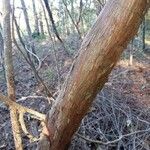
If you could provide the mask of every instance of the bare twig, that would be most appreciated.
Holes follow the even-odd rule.
[[[150,130],[150,128],[144,130],[140,130],[133,132],[123,135],[122,134],[119,138],[112,141],[105,142],[97,140],[94,140],[81,135],[82,134],[76,133],[76,135],[85,140],[89,142],[98,144],[102,145],[106,145],[113,144],[118,142],[124,138],[137,134],[145,132],[149,132]]]

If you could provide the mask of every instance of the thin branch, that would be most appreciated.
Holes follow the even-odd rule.
[[[47,86],[44,82],[42,78],[40,76],[38,72],[30,59],[30,57],[27,58],[26,56],[21,49],[18,44],[15,38],[15,36],[13,33],[12,36],[14,43],[19,51],[20,51],[23,56],[31,68],[34,73],[35,76],[38,82],[40,82],[43,86],[45,90],[48,97],[53,97],[51,98],[56,99],[54,97]],[[22,39],[20,32],[19,27],[15,18],[14,17],[14,22],[16,26],[17,33],[20,41],[25,51],[27,51],[26,47]],[[39,66],[40,68],[41,63]]]
[[[6,105],[11,106],[13,107],[11,108],[17,109],[19,113],[27,113],[25,112],[32,114],[34,117],[35,115],[37,119],[43,121],[45,120],[46,116],[47,115],[38,112],[34,110],[30,109],[15,102],[10,99],[6,96],[4,96],[4,95],[0,93],[0,101],[4,102]]]
[[[29,133],[26,127],[24,119],[24,113],[20,112],[22,113],[19,113],[19,120],[22,130],[28,138],[32,141],[36,141],[39,139],[35,137]]]
[[[24,101],[28,99],[35,99],[40,98],[41,99],[48,100],[48,98],[43,96],[35,96],[37,95],[33,96],[35,95],[31,96],[22,97],[16,101],[19,102]]]
[[[49,4],[48,0],[43,0],[47,11],[49,16],[49,18],[51,22],[53,30],[57,38],[60,42],[65,49],[65,47],[63,41],[60,36],[56,27],[55,23],[51,9],[49,5]]]
[[[66,11],[67,11],[70,18],[78,33],[80,37],[80,39],[82,39],[80,30],[79,30],[78,26],[71,15],[71,14],[69,10],[65,1],[63,0],[62,1],[66,9]]]

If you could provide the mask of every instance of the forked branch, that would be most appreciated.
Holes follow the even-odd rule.
[[[43,121],[45,120],[46,115],[38,112],[34,110],[30,109],[15,102],[10,99],[6,96],[4,96],[4,95],[0,93],[0,101],[4,102],[5,104],[14,108],[15,110],[16,108],[19,113],[28,113],[34,116],[35,116],[36,119]]]

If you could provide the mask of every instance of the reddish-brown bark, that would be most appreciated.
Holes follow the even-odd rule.
[[[47,116],[47,126],[49,133],[48,137],[51,144],[50,150],[62,150],[66,149],[73,135],[79,126],[82,119],[86,114],[94,99],[99,90],[101,90],[108,79],[108,76],[115,65],[120,56],[122,52],[126,47],[128,43],[134,36],[136,34],[143,17],[149,5],[149,1],[145,0],[108,0],[103,10],[95,23],[84,39],[80,49],[80,53],[75,62],[70,72],[69,76],[64,85],[63,89],[57,99],[55,104],[49,112]]]

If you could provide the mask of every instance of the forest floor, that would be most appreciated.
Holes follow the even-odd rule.
[[[92,107],[84,118],[78,131],[79,135],[76,134],[73,139],[70,149],[73,150],[112,150],[132,150],[135,148],[138,150],[147,150],[150,146],[150,125],[150,59],[148,55],[135,49],[134,52],[133,64],[129,66],[129,61],[128,57],[129,53],[128,49],[123,55],[121,59],[113,70],[108,81],[101,92],[97,96],[95,101]],[[39,84],[37,84],[36,80],[30,68],[15,47],[13,52],[15,73],[15,79],[17,102],[23,105],[43,113],[46,113],[51,106],[48,102],[47,98],[43,92],[43,87]],[[71,58],[65,54],[61,47],[57,46],[57,56],[54,58],[54,52],[49,42],[45,40],[36,44],[37,54],[42,62],[39,72],[40,76],[42,77],[52,93],[56,93],[60,81],[62,84],[72,62]],[[2,103],[0,103],[0,150],[14,150],[14,144],[11,129],[11,125],[9,113],[9,109]],[[28,129],[34,136],[38,137],[40,130],[40,122],[34,119],[27,114],[26,113],[25,119]],[[28,138],[23,134],[24,149],[32,150],[36,150],[36,142],[30,142]],[[0,73],[0,92],[6,93],[6,83],[1,70]],[[115,142],[107,143],[108,141],[112,141],[118,139],[120,135],[124,135],[141,130],[144,131],[130,135]],[[76,43],[70,42],[72,43],[67,43],[73,45],[70,49],[72,54],[74,50],[79,48],[80,42]],[[61,81],[58,80],[58,74],[56,64],[59,68],[59,75],[61,75]],[[103,144],[98,144],[98,141],[103,141]],[[81,135],[87,138],[85,141]],[[90,139],[95,140],[90,143]]]

